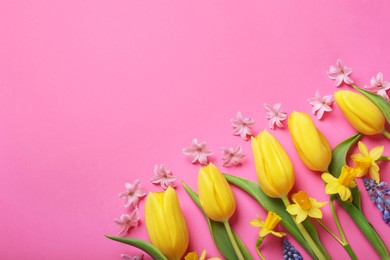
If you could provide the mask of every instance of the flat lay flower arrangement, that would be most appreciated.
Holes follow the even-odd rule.
[[[390,187],[381,180],[380,166],[390,160],[384,153],[384,144],[379,143],[373,147],[369,147],[359,139],[363,136],[383,135],[390,140],[390,135],[385,128],[390,122],[390,106],[388,93],[390,82],[384,80],[382,73],[373,76],[369,85],[361,88],[354,85],[351,75],[352,70],[337,59],[336,65],[329,66],[328,77],[334,81],[336,88],[342,85],[350,89],[336,91],[332,94],[322,96],[318,89],[308,101],[318,120],[322,119],[325,113],[331,113],[335,101],[347,120],[357,132],[340,143],[332,149],[326,137],[317,128],[310,115],[303,112],[294,111],[289,115],[282,111],[282,103],[264,104],[270,129],[280,128],[286,123],[297,154],[307,168],[318,173],[318,177],[323,180],[324,186],[320,187],[328,197],[328,201],[319,201],[311,196],[304,190],[291,193],[295,180],[293,164],[282,145],[268,130],[263,130],[255,136],[252,129],[255,122],[252,118],[244,117],[240,111],[231,121],[233,128],[233,134],[251,142],[253,156],[258,182],[223,173],[220,169],[207,159],[214,153],[207,148],[207,143],[194,138],[191,144],[182,150],[183,154],[189,157],[192,164],[200,164],[197,189],[188,186],[184,180],[181,184],[193,201],[203,213],[211,236],[221,255],[227,259],[264,259],[261,251],[268,235],[279,237],[281,240],[284,259],[303,259],[300,253],[292,243],[299,243],[313,259],[330,259],[329,248],[325,248],[318,234],[315,222],[340,244],[340,250],[345,250],[352,260],[363,257],[355,254],[345,235],[346,231],[340,224],[338,212],[344,210],[364,235],[381,259],[390,259],[390,255],[382,239],[363,214],[361,203],[379,209],[385,229],[390,225]],[[142,188],[140,179],[125,184],[125,191],[118,195],[125,200],[124,206],[131,209],[129,214],[123,214],[114,221],[122,228],[117,236],[105,235],[110,239],[139,248],[155,259],[206,259],[207,249],[201,252],[188,252],[189,238],[187,225],[191,225],[191,219],[185,219],[181,211],[179,199],[175,189],[179,184],[175,183],[177,178],[164,164],[155,166],[151,182],[160,186],[163,191],[146,193]],[[251,195],[267,213],[267,217],[263,219],[255,214],[248,224],[258,229],[258,238],[250,245],[244,244],[237,233],[231,227],[229,220],[234,214],[238,205],[230,185],[236,186]],[[223,167],[233,167],[242,163],[245,157],[241,146],[221,148]],[[130,230],[138,225],[140,218],[138,203],[146,196],[144,219],[150,241],[145,241],[129,236]],[[325,217],[333,219],[338,232],[333,232],[321,219]],[[142,254],[131,256],[123,254],[122,259],[142,259]],[[360,192],[368,192],[371,201],[362,201]],[[325,216],[322,212],[323,207],[330,207],[331,216]],[[363,178],[364,187],[358,187],[355,178]],[[256,248],[256,255],[252,255],[247,248]],[[356,146],[359,152],[350,154]],[[335,203],[341,206],[336,212]],[[284,227],[284,232],[280,231],[280,226]]]

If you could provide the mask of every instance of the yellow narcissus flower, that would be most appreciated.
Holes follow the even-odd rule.
[[[198,259],[198,255],[197,252],[193,251],[194,252],[189,252],[185,257],[184,259],[187,260],[205,260],[206,258],[206,250],[203,250],[201,255]],[[211,258],[206,259],[208,260],[221,260],[221,258],[217,257],[213,257]]]
[[[327,203],[328,202],[319,202],[315,199],[308,196],[308,194],[304,191],[298,191],[300,192],[292,194],[292,199],[295,204],[290,205],[286,208],[287,212],[291,214],[292,215],[296,215],[296,223],[300,223],[305,220],[308,216],[314,218],[322,218],[322,211],[319,209]]]
[[[225,178],[219,170],[214,164],[210,163],[208,166],[200,168],[198,176],[198,190],[199,200],[203,210],[207,217],[213,220],[221,222],[227,221],[234,213],[236,208],[236,203],[234,195],[232,190]]]
[[[356,187],[356,183],[353,178],[355,178],[357,173],[355,169],[346,165],[342,167],[342,170],[340,175],[337,179],[332,175],[329,173],[325,173],[321,175],[321,177],[326,184],[325,191],[326,194],[339,194],[340,197],[342,201],[346,201],[347,200],[351,197],[351,193],[350,188],[352,188]]]
[[[358,131],[364,134],[369,135],[381,134],[383,131],[384,133],[385,119],[382,113],[375,104],[363,95],[352,91],[343,90],[339,90],[334,93],[335,100],[345,116],[353,127]]]
[[[257,137],[251,137],[252,148],[256,169],[258,179],[260,188],[262,189],[264,193],[273,198],[281,198],[287,195],[293,186],[294,184],[294,170],[290,159],[280,143],[279,143],[277,139],[266,130],[260,132]]]
[[[352,160],[353,158],[354,164],[354,168],[356,169],[357,173],[356,177],[360,177],[364,176],[367,172],[369,172],[371,179],[375,180],[377,184],[378,183],[380,182],[379,171],[379,167],[376,162],[382,155],[384,151],[384,146],[379,146],[375,147],[370,151],[368,151],[367,147],[363,142],[359,141],[358,146],[360,153],[351,155]]]
[[[262,238],[271,233],[272,234],[278,237],[282,237],[286,234],[283,232],[278,232],[274,231],[274,229],[281,219],[282,218],[275,213],[270,211],[269,211],[265,222],[262,221],[258,215],[256,215],[256,219],[250,221],[250,224],[255,227],[259,227],[262,229],[260,229],[258,234],[260,238]]]
[[[180,206],[176,192],[171,186],[166,191],[149,193],[145,205],[145,222],[147,230],[151,243],[165,255],[169,259],[181,259],[188,247],[189,239],[186,222],[180,208]]]
[[[289,117],[288,122],[288,126],[293,142],[298,154],[302,161],[309,169],[322,172],[326,171],[332,158],[332,152],[329,144],[327,140],[321,132],[315,126],[313,121],[309,115],[305,113],[294,111]]]

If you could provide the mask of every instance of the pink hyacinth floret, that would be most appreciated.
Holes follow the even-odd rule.
[[[233,135],[240,135],[243,140],[249,140],[249,137],[252,136],[251,128],[252,128],[255,122],[253,119],[249,118],[243,118],[243,117],[240,111],[238,113],[237,111],[236,117],[235,119],[231,119],[231,123],[234,128]]]
[[[231,166],[235,166],[241,164],[245,156],[242,152],[242,148],[243,147],[239,146],[236,148],[232,148],[234,147],[228,148],[226,148],[224,147],[220,149],[222,156],[223,166],[227,167]]]
[[[121,229],[118,235],[120,236],[124,236],[128,234],[130,229],[134,227],[138,226],[139,220],[139,212],[138,208],[135,208],[131,213],[130,215],[126,214],[122,214],[120,218],[119,219],[117,218],[115,219],[115,223],[119,225],[121,228]]]
[[[133,207],[137,207],[140,199],[146,195],[145,191],[141,189],[141,184],[139,180],[137,179],[135,179],[133,184],[129,183],[125,183],[125,185],[126,191],[119,194],[119,197],[124,198],[125,200],[124,206],[127,207],[131,205],[133,205]]]
[[[269,121],[269,127],[270,129],[274,129],[275,128],[275,124],[279,127],[281,128],[284,127],[282,123],[282,121],[286,120],[287,119],[287,115],[285,112],[281,112],[280,110],[281,106],[281,103],[277,103],[272,106],[266,103],[264,103],[264,106],[266,109],[267,110],[266,117]]]
[[[331,65],[329,70],[327,73],[328,77],[333,80],[335,81],[335,85],[336,87],[340,86],[344,81],[344,83],[349,85],[354,83],[354,81],[348,76],[352,73],[352,69],[347,67],[348,66],[343,65],[342,61],[339,58],[336,62],[336,65]]]
[[[197,138],[194,138],[190,146],[182,149],[182,151],[185,155],[189,156],[193,164],[194,163],[199,162],[200,164],[205,165],[209,162],[207,157],[212,155],[214,153],[206,148],[207,144],[208,143],[204,142],[199,143]]]
[[[379,71],[377,75],[372,77],[370,81],[371,86],[365,86],[365,89],[369,91],[377,94],[383,97],[388,101],[389,101],[389,97],[386,91],[390,89],[390,82],[384,80],[383,78],[383,74],[380,72]]]
[[[172,174],[170,170],[168,170],[164,164],[160,164],[162,165],[155,165],[154,170],[154,175],[152,179],[151,180],[152,183],[156,184],[160,184],[161,186],[164,190],[168,188],[169,186],[174,187],[175,187],[175,184],[173,182],[178,178]]]
[[[317,114],[317,118],[320,119],[321,119],[324,113],[324,112],[328,112],[332,111],[332,108],[330,106],[333,104],[334,100],[333,95],[328,95],[321,97],[319,90],[317,90],[314,98],[311,98],[307,101],[313,106],[312,111],[313,114]]]

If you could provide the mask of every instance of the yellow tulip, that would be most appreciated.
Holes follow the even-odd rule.
[[[254,158],[259,184],[264,193],[273,198],[281,198],[288,194],[294,184],[294,170],[290,159],[281,145],[275,137],[271,135],[268,131],[264,130],[256,137],[252,137],[251,141]]]
[[[236,203],[234,195],[232,190],[225,178],[219,170],[214,164],[210,163],[209,165],[200,169],[198,177],[198,192],[200,203],[202,207],[204,212],[209,218],[213,220],[222,222],[226,221],[234,214],[236,207]]]
[[[383,115],[376,105],[367,98],[361,94],[351,91],[341,90],[335,92],[334,96],[336,102],[342,111],[345,116],[354,128],[358,131],[364,134],[369,135],[379,134],[384,131],[385,119]]]
[[[181,259],[188,247],[189,239],[186,222],[180,208],[179,201],[176,192],[171,186],[166,191],[149,193],[145,206],[145,221],[147,230],[151,243],[165,255],[169,259]]]
[[[305,113],[299,112],[294,111],[290,116],[288,120],[288,127],[295,147],[297,151],[299,156],[303,162],[309,169],[322,172],[326,171],[329,165],[332,158],[332,152],[329,144],[327,140],[321,132],[315,126],[313,121],[309,115]]]

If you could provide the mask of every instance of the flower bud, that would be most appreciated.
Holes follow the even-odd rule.
[[[254,158],[259,184],[264,193],[273,198],[280,198],[288,194],[294,184],[294,173],[293,166],[289,157],[277,139],[266,130],[264,130],[256,137],[252,137],[251,141]]]
[[[335,100],[345,116],[353,127],[358,131],[364,134],[369,135],[379,134],[384,131],[385,119],[383,115],[376,105],[363,95],[352,91],[341,90],[334,93]]]
[[[151,243],[165,255],[169,259],[181,259],[188,247],[189,239],[186,222],[181,211],[176,191],[172,187],[168,187],[167,191],[149,193],[145,206],[145,220],[146,226]]]
[[[207,217],[213,220],[222,222],[227,220],[234,214],[236,207],[236,203],[234,195],[232,190],[225,178],[219,170],[214,164],[210,163],[209,165],[200,169],[198,177],[198,192],[200,203]]]
[[[294,111],[290,116],[288,120],[288,126],[293,142],[298,154],[302,161],[309,169],[322,172],[326,171],[329,165],[332,158],[332,152],[329,144],[327,140],[323,135],[316,127],[310,116],[308,114]]]

